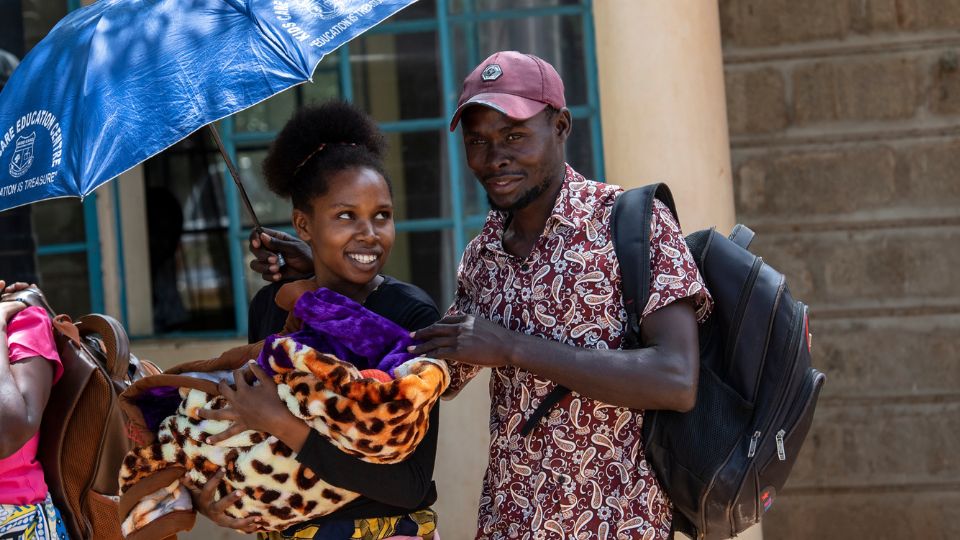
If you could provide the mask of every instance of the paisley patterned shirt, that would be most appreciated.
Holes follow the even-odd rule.
[[[477,539],[667,539],[672,509],[646,461],[641,440],[642,411],[613,406],[573,393],[567,395],[528,437],[520,436],[520,426],[556,384],[520,368],[495,368],[490,382],[491,404],[489,461],[480,502]],[[588,181],[567,165],[565,182],[541,236],[525,260],[507,253],[501,244],[506,214],[491,211],[480,234],[469,243],[458,270],[458,289],[450,313],[463,312],[496,322],[511,330],[585,348],[619,348],[625,332],[626,315],[620,291],[620,272],[609,225],[612,206],[622,189],[617,186]],[[650,296],[644,316],[683,297],[694,297],[699,321],[708,315],[712,302],[674,218],[665,205],[657,201],[653,209]],[[480,369],[464,364],[451,364],[451,394],[455,394]]]

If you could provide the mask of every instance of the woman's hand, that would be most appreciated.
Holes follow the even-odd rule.
[[[302,420],[293,415],[278,395],[276,383],[252,360],[246,367],[234,371],[235,390],[225,381],[221,381],[218,388],[220,393],[228,401],[228,406],[221,409],[199,409],[198,415],[206,419],[231,421],[232,425],[222,432],[207,438],[208,444],[216,444],[244,431],[251,430],[274,435],[298,453],[310,432],[309,426]],[[255,379],[260,384],[251,384]]]
[[[225,510],[235,503],[242,496],[242,492],[235,491],[217,501],[215,497],[218,487],[224,476],[224,471],[220,470],[200,489],[186,476],[182,477],[181,482],[190,492],[195,509],[215,523],[220,526],[246,533],[253,533],[258,531],[262,522],[259,517],[253,516],[240,519],[226,515]]]
[[[18,292],[29,287],[38,287],[34,284],[28,284],[24,282],[17,282],[7,285],[4,280],[0,280],[0,290],[4,294],[13,293]]]
[[[0,301],[0,329],[5,329],[7,323],[18,313],[28,307],[25,303],[13,300]],[[7,286],[5,280],[0,280],[0,288],[5,294],[16,292],[28,286],[24,283],[17,283]]]

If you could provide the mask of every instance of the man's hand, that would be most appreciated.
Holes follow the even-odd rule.
[[[408,352],[419,355],[424,354],[431,357],[445,359],[478,366],[495,368],[510,364],[514,343],[520,336],[490,321],[463,314],[445,317],[434,324],[411,334],[413,338],[423,342],[418,345],[408,347]]]
[[[207,438],[207,443],[215,444],[248,430],[274,435],[295,451],[299,452],[305,442],[310,429],[305,422],[293,415],[278,395],[276,383],[255,362],[249,362],[247,366],[234,371],[235,390],[225,381],[221,381],[218,387],[219,393],[228,401],[228,406],[221,409],[198,409],[198,415],[202,418],[214,420],[223,420],[232,422],[231,426],[222,432]],[[252,383],[255,379],[259,384]]]
[[[253,516],[240,519],[226,515],[225,510],[235,503],[242,496],[242,492],[235,491],[223,497],[218,501],[214,499],[217,489],[224,476],[224,472],[222,469],[204,485],[202,489],[197,488],[187,476],[182,477],[181,482],[190,492],[195,509],[215,523],[220,526],[246,533],[253,533],[259,531],[261,522],[259,517]]]
[[[299,239],[284,232],[264,228],[258,237],[256,230],[252,231],[250,237],[250,252],[256,257],[250,264],[250,268],[261,275],[264,280],[272,282],[282,279],[307,277],[313,273],[313,258],[310,246]],[[285,264],[279,265],[278,253],[283,256]]]

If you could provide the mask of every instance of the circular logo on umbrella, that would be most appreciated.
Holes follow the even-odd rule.
[[[32,132],[28,135],[22,135],[18,137],[15,143],[15,149],[10,162],[9,172],[12,177],[18,178],[24,175],[30,168],[33,163],[34,153],[34,143],[36,139],[36,133]]]
[[[497,64],[490,64],[482,71],[481,76],[482,80],[487,81],[492,81],[496,80],[501,77],[503,73],[501,67]]]

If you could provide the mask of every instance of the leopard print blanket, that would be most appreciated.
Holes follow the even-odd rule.
[[[200,487],[222,469],[226,472],[217,499],[237,489],[245,495],[225,513],[236,518],[259,516],[264,522],[263,531],[276,531],[333,512],[359,495],[327,483],[293,458],[293,451],[275,437],[250,430],[213,445],[205,442],[206,437],[224,431],[230,422],[200,419],[196,411],[202,408],[221,409],[226,403],[216,390],[220,378],[232,379],[232,369],[242,366],[242,362],[215,360],[186,363],[158,375],[141,379],[121,395],[121,404],[129,418],[129,434],[138,444],[125,458],[120,474],[122,531],[129,540],[162,538],[191,528],[195,517],[188,493],[179,483],[184,473]],[[356,365],[317,350],[290,336],[269,339],[258,360],[278,385],[278,394],[290,411],[346,453],[372,463],[396,463],[409,457],[429,429],[429,412],[451,379],[444,361],[421,357],[409,359],[392,370],[394,379],[384,383],[363,376]]]

